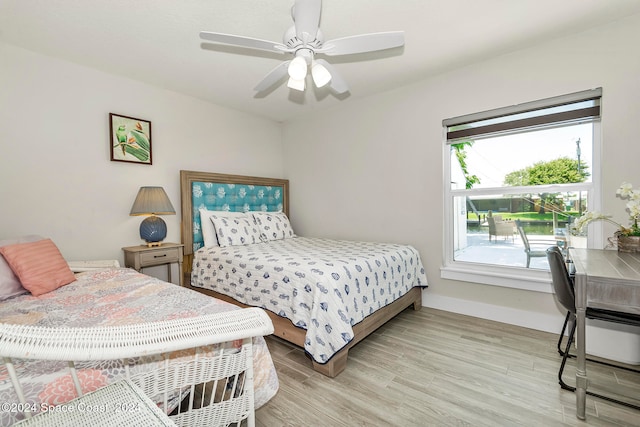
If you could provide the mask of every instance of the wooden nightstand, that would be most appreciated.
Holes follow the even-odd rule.
[[[168,265],[168,281],[172,283],[171,264],[178,263],[178,271],[179,285],[183,286],[183,245],[174,243],[164,243],[158,247],[149,247],[145,245],[141,245],[122,248],[125,258],[125,267],[129,267],[141,272],[142,268],[161,265]]]

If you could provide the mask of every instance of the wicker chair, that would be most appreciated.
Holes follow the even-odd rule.
[[[245,419],[248,426],[255,426],[254,406],[252,337],[273,334],[273,323],[262,309],[248,308],[196,317],[123,326],[78,328],[55,328],[24,325],[0,324],[0,355],[3,359],[26,419],[18,424],[30,426],[53,425],[102,425],[112,427],[116,425],[176,425],[183,426],[240,425]],[[107,411],[77,411],[70,413],[43,411],[34,416],[29,410],[32,405],[25,401],[22,386],[14,368],[14,359],[67,361],[79,397],[75,403],[77,408],[84,398],[84,405],[103,404]],[[135,357],[136,369],[125,368],[126,379],[111,384],[83,396],[74,361],[123,360],[130,364]],[[242,347],[237,351],[201,347],[242,339]],[[169,361],[169,352],[196,348],[195,352],[178,363]],[[183,401],[168,417],[157,408],[158,403],[167,408],[167,402],[176,398]],[[156,355],[149,369],[138,369],[140,358],[146,358]],[[150,412],[116,410],[124,403],[139,409],[149,407]],[[140,400],[130,400],[140,394]],[[159,363],[157,355],[163,355]],[[145,420],[134,419],[143,416]]]
[[[510,236],[513,241],[514,239],[515,225],[515,221],[507,221],[503,220],[501,215],[494,215],[490,210],[487,215],[487,221],[489,228],[489,240],[491,241],[493,236],[497,237],[502,236],[506,238]]]

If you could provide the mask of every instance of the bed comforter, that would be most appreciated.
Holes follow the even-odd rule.
[[[83,273],[78,276],[76,281],[57,290],[37,297],[26,295],[14,297],[0,304],[0,322],[54,327],[58,326],[79,327],[121,325],[177,318],[195,317],[203,313],[213,313],[237,309],[236,306],[142,274],[130,269],[110,269]],[[23,385],[27,401],[36,407],[61,404],[77,397],[65,362],[39,361],[17,361],[15,367]],[[274,396],[278,388],[278,380],[270,354],[262,337],[253,339],[255,407],[258,408]],[[83,389],[88,392],[123,378],[123,366],[117,361],[81,362],[76,364]],[[0,364],[0,403],[18,402],[6,368]],[[0,425],[7,426],[16,421],[11,405],[4,405],[0,410]],[[238,344],[226,343],[230,347]]]
[[[318,363],[323,364],[353,339],[353,326],[375,311],[391,303],[415,286],[426,286],[428,281],[417,249],[406,245],[296,237],[250,245],[200,248],[194,255],[191,284],[230,296],[240,302],[269,310],[292,321],[294,325],[307,330],[304,349]]]

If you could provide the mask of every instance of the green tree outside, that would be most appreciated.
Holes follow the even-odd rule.
[[[465,178],[465,188],[470,189],[476,184],[480,183],[480,178],[474,174],[470,174],[468,170],[468,166],[466,160],[467,155],[466,150],[465,152],[466,147],[471,147],[475,141],[464,141],[459,143],[453,144],[451,146],[458,161],[460,165],[462,171]]]
[[[562,157],[554,160],[538,162],[525,168],[511,172],[505,176],[504,184],[510,186],[530,186],[550,184],[575,183],[584,182],[591,175],[588,169],[588,165],[581,160],[579,165],[577,160],[566,157]],[[539,213],[544,215],[545,211],[545,205],[549,202],[557,200],[559,193],[540,193],[541,205]]]

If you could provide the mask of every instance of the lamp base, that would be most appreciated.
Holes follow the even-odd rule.
[[[150,248],[153,247],[160,247],[162,244],[162,242],[147,242],[146,246]]]
[[[161,241],[166,237],[167,231],[166,223],[160,217],[152,215],[146,218],[140,225],[140,237],[147,242],[148,245],[161,245]]]

